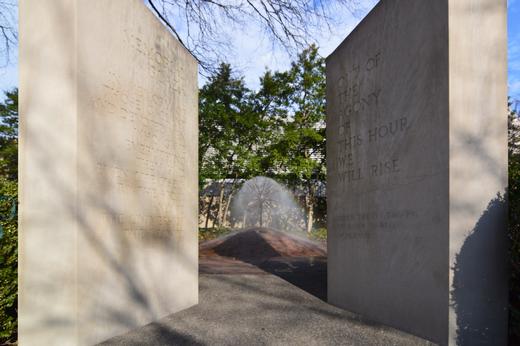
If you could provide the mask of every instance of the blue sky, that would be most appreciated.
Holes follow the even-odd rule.
[[[233,31],[234,47],[234,54],[229,55],[229,61],[239,72],[245,76],[246,84],[252,88],[258,87],[258,78],[268,66],[271,70],[286,69],[290,64],[291,58],[282,50],[273,46],[267,39],[263,39],[259,28],[249,27],[238,33]],[[509,95],[520,102],[520,0],[508,0],[508,51]],[[327,57],[348,34],[375,4],[378,0],[363,0],[363,10],[360,15],[355,16],[347,11],[337,14],[341,20],[333,27],[342,29],[332,32],[320,32],[315,35],[322,55]],[[0,67],[0,90],[3,91],[18,86],[18,74],[17,55],[13,54],[10,65],[6,67]],[[204,83],[202,78],[199,83]],[[1,94],[0,99],[4,99]]]
[[[508,4],[508,63],[509,95],[513,98],[520,101],[520,0],[510,0]]]

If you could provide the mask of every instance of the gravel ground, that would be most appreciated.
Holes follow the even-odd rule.
[[[200,301],[198,305],[171,315],[163,319],[106,341],[101,345],[265,345],[408,345],[433,345],[423,340],[387,327],[363,321],[356,315],[334,307],[274,275],[214,275],[201,274],[200,279]]]

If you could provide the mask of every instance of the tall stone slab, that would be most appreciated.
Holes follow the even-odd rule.
[[[506,232],[507,210],[504,194],[507,184],[507,147],[506,0],[442,0],[436,1],[382,0],[327,60],[327,153],[328,181],[327,186],[329,234],[328,247],[328,298],[331,303],[363,315],[369,319],[395,327],[444,345],[505,344],[507,335],[507,251]]]
[[[197,62],[177,42],[140,0],[20,0],[20,163],[19,338],[21,345],[82,345],[93,344],[198,303],[197,214],[198,203],[197,162]]]

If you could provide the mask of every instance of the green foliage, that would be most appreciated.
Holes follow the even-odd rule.
[[[520,126],[518,122],[519,113],[512,109],[510,104],[510,109],[508,117],[509,129],[508,136],[509,148],[508,152],[509,160],[509,189],[508,193],[509,203],[509,235],[511,244],[510,251],[510,264],[511,268],[510,291],[510,318],[509,325],[510,339],[520,341]]]
[[[253,95],[252,91],[246,88],[243,79],[234,76],[230,66],[226,64],[221,64],[216,74],[211,77],[206,85],[200,90],[199,107],[200,111],[199,124],[199,166],[200,171],[199,181],[202,186],[207,179],[219,180],[227,178],[248,177],[253,174],[255,163],[255,154],[261,141],[261,136],[266,133],[264,120],[254,111]]]
[[[17,197],[18,133],[18,89],[5,92],[5,101],[0,104],[0,344],[16,341],[17,333],[17,281],[18,239],[16,210],[17,206]]]
[[[0,239],[0,344],[16,340],[17,332],[17,259],[18,253],[17,246],[18,240],[16,215],[13,215],[13,205],[16,206],[17,196],[17,183],[14,181],[10,181],[3,177],[0,177],[0,194],[3,198],[0,201],[0,224],[2,225],[3,235]]]
[[[320,240],[327,240],[327,229],[325,228],[319,228],[314,230],[310,233],[310,237],[313,239]]]
[[[259,94],[263,96],[270,94],[269,102],[273,103],[278,108],[276,112],[282,131],[278,133],[278,137],[273,141],[268,150],[272,170],[277,173],[284,172],[283,177],[288,184],[294,187],[307,187],[312,179],[324,179],[325,173],[325,63],[323,58],[318,55],[317,46],[312,46],[301,53],[288,71],[274,74],[267,73],[262,80],[262,89]]]
[[[221,236],[228,234],[232,232],[232,229],[224,227],[206,228],[201,228],[203,227],[199,228],[199,241],[205,241],[215,239]]]
[[[201,183],[208,179],[218,179],[239,177],[246,179],[259,174],[271,176],[277,176],[293,186],[298,186],[312,178],[323,179],[325,171],[325,69],[324,59],[319,56],[317,47],[311,46],[300,54],[289,70],[284,72],[276,72],[266,71],[261,80],[261,89],[257,93],[246,88],[242,77],[234,77],[230,65],[222,64],[217,72],[200,91],[199,146],[200,172]]]
[[[269,159],[273,172],[278,174],[277,178],[284,181],[291,187],[303,191],[305,195],[304,201],[307,214],[307,231],[311,232],[313,225],[313,216],[317,203],[317,190],[318,182],[324,182],[326,173],[325,110],[325,60],[319,56],[317,46],[311,46],[299,55],[297,61],[293,62],[290,69],[286,72],[276,74],[273,79],[279,85],[273,90],[278,93],[274,95],[281,109],[285,109],[281,133],[269,148]]]
[[[199,181],[201,190],[209,180],[214,181],[233,180],[232,190],[238,189],[238,181],[259,175],[271,177],[286,184],[291,188],[304,192],[305,196],[304,203],[309,215],[313,214],[313,210],[318,204],[316,193],[317,182],[325,182],[325,63],[323,58],[319,56],[317,46],[311,46],[300,54],[289,70],[280,72],[266,71],[260,80],[260,87],[257,92],[246,88],[242,77],[235,75],[229,65],[221,64],[217,72],[209,78],[208,83],[200,90],[199,145]],[[218,225],[222,219],[222,198],[219,198],[218,205],[215,221]],[[308,231],[312,228],[313,218],[310,216]],[[206,212],[207,221],[212,216]],[[205,207],[200,209],[208,211],[210,208]]]
[[[17,148],[18,144],[18,89],[13,89],[12,91],[5,92],[6,97],[4,102],[0,104],[0,176],[7,177],[8,179],[15,180],[17,179],[18,166],[18,152]]]

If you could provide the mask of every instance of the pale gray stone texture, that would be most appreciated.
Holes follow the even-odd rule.
[[[198,199],[197,64],[140,0],[21,0],[20,5],[20,167],[19,338],[21,345],[84,345],[93,344],[196,304],[198,300],[197,217]]]
[[[507,254],[506,231],[507,210],[504,194],[507,183],[507,146],[506,1],[486,0],[393,1],[382,0],[327,60],[327,154],[328,241],[328,298],[331,303],[372,319],[442,344],[505,344],[507,336]]]

